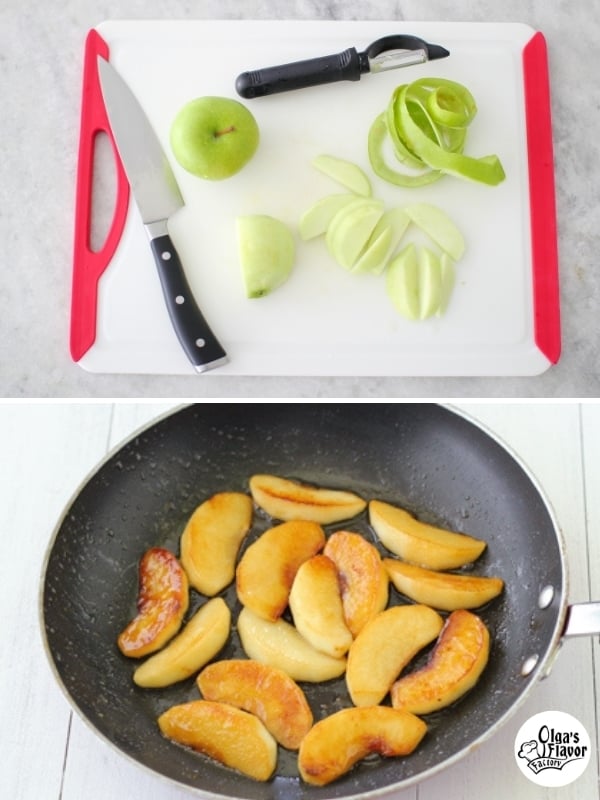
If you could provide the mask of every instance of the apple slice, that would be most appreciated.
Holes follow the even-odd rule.
[[[369,516],[371,524],[384,546],[393,553],[406,561],[434,570],[453,569],[475,561],[482,553],[486,546],[486,542],[461,533],[453,532],[421,522],[405,510],[381,501],[374,500],[369,503]]]
[[[318,786],[327,785],[347,772],[358,762],[370,754],[375,753],[387,757],[408,755],[417,747],[427,731],[427,725],[415,715],[384,706],[374,706],[363,708],[347,708],[330,715],[316,723],[307,734],[301,744],[298,759],[299,772],[305,782]]]
[[[180,744],[187,746],[212,758],[224,765],[232,768],[258,781],[267,781],[275,770],[277,759],[277,743],[259,719],[255,716],[231,705],[204,700],[197,700],[188,703],[173,706],[158,717],[158,724],[163,735]]]
[[[355,203],[349,204],[336,214],[329,227],[326,234],[326,242],[331,254],[340,265],[347,269],[351,269],[363,251],[377,223],[383,214],[384,207],[381,201],[363,198]]]
[[[391,226],[387,226],[376,235],[374,230],[362,253],[353,266],[352,271],[357,273],[368,272],[375,274],[380,274],[385,267],[389,254],[392,241],[392,230]]]
[[[250,528],[252,517],[252,500],[248,495],[237,492],[222,492],[214,495],[200,505],[191,516],[187,523],[180,540],[181,562],[187,574],[191,586],[206,596],[214,596],[233,581],[235,570],[235,562],[242,540]]]
[[[443,618],[427,605],[412,605],[393,606],[381,612],[366,624],[352,644],[348,656],[346,675],[346,681],[352,701],[356,706],[378,705],[389,692],[392,685],[402,670],[419,651],[437,638],[443,626]]]
[[[258,298],[270,293],[284,283],[289,277],[292,271],[295,259],[295,244],[293,236],[288,227],[280,220],[268,215],[260,214],[252,214],[238,217],[236,221],[239,259],[242,271],[247,297]]]
[[[410,223],[410,219],[401,207],[395,207],[384,212],[381,218],[374,229],[367,247],[368,248],[378,239],[385,230],[390,228],[391,234],[387,252],[379,263],[375,265],[368,265],[368,270],[374,274],[378,275],[383,272],[389,260],[398,246]],[[363,271],[367,271],[367,265],[363,261],[364,256],[361,256],[354,269],[355,272]]]
[[[481,606],[499,595],[505,586],[503,580],[496,577],[475,576],[467,574],[452,574],[429,570],[415,565],[389,558],[382,561],[393,584],[397,590],[418,603],[423,603],[440,610],[451,611],[462,608],[471,609]]]
[[[461,609],[452,612],[446,622],[426,667],[400,678],[392,687],[391,694],[393,707],[417,714],[427,714],[445,707],[456,701],[477,683],[488,661],[490,636],[487,628],[478,616],[467,610]]]
[[[357,199],[356,194],[346,193],[344,194],[335,194],[326,196],[320,199],[311,206],[301,217],[299,223],[299,231],[301,238],[305,241],[319,236],[325,234],[329,225],[337,212],[350,203]]]
[[[238,619],[237,628],[243,648],[248,657],[281,670],[297,681],[316,682],[324,681],[339,677],[344,673],[346,666],[346,658],[334,658],[315,649],[297,630],[294,626],[282,619],[272,622],[253,613],[248,607],[241,609]]]
[[[419,315],[420,319],[425,319],[434,315],[440,306],[441,296],[441,270],[440,261],[437,255],[432,251],[426,247],[422,247],[419,252]]]
[[[256,715],[275,739],[286,749],[296,750],[313,723],[313,716],[303,691],[285,672],[253,660],[233,659],[219,661],[206,667],[199,675],[196,682],[199,689],[206,700],[228,703]]]
[[[352,162],[326,154],[322,154],[314,158],[312,162],[313,166],[336,181],[340,184],[354,193],[366,197],[371,197],[371,185],[369,179],[362,169]]]
[[[386,275],[386,291],[397,311],[404,316],[411,320],[418,319],[420,312],[419,287],[419,277],[416,245],[410,243],[389,263]]]
[[[210,600],[199,609],[175,638],[162,650],[149,658],[134,673],[133,680],[139,686],[147,688],[160,688],[185,680],[198,671],[222,649],[229,636],[231,624],[231,614],[224,600],[219,597]]]
[[[439,317],[444,314],[447,308],[455,283],[455,274],[454,263],[447,253],[442,253],[440,257],[441,284],[440,289],[440,301],[436,313]]]
[[[447,253],[454,261],[458,261],[464,253],[465,247],[464,237],[454,223],[442,209],[429,203],[418,203],[406,207],[405,210],[411,220]]]

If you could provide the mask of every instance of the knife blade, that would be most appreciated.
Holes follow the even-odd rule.
[[[227,355],[199,308],[190,287],[181,261],[169,234],[168,221],[173,214],[185,205],[174,175],[158,138],[137,98],[124,80],[108,60],[98,56],[98,71],[103,98],[113,137],[148,237],[172,325],[184,351],[197,372],[204,372],[228,362]]]

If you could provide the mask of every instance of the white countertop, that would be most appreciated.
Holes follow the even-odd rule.
[[[1,748],[3,759],[0,795],[13,800],[143,800],[184,800],[197,796],[139,768],[103,742],[75,715],[54,680],[44,653],[38,623],[38,586],[44,554],[54,527],[70,497],[96,463],[128,434],[174,404],[45,403],[0,403],[0,439],[4,456],[0,461],[0,607],[4,613],[0,668]],[[527,700],[494,736],[459,763],[411,789],[393,794],[393,800],[507,800],[592,800],[598,796],[600,650],[598,637],[566,640],[549,677],[534,686]],[[600,405],[552,404],[460,404],[469,413],[505,440],[530,468],[553,505],[565,538],[570,580],[570,603],[600,599],[600,500],[596,481],[600,470]],[[535,713],[552,709],[566,711],[579,719],[590,735],[594,755],[584,773],[576,782],[560,789],[543,789],[528,781],[519,771],[512,756],[515,737],[520,725]]]
[[[191,4],[182,0],[118,0],[105,8],[89,0],[68,0],[59,7],[22,0],[6,0],[0,13],[4,86],[2,115],[3,177],[0,183],[0,231],[6,248],[0,286],[0,397],[480,397],[598,396],[600,392],[600,360],[597,355],[600,279],[596,264],[598,249],[598,165],[600,161],[600,140],[594,134],[600,121],[594,78],[600,70],[600,19],[590,13],[588,3],[561,4],[535,0],[525,5],[517,0],[449,3],[437,0],[426,3],[378,1],[314,3],[301,0],[211,0]],[[562,305],[563,355],[559,363],[540,376],[529,378],[332,378],[242,377],[212,375],[171,377],[87,374],[69,359],[68,340],[74,207],[83,46],[87,31],[109,15],[113,18],[379,19],[525,22],[544,33],[548,43],[552,93]]]

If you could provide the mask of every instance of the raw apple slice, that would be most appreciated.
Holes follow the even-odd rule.
[[[477,683],[488,661],[490,636],[487,628],[478,616],[467,610],[461,609],[452,612],[446,621],[436,645],[426,666],[419,670],[400,678],[392,687],[391,694],[393,707],[417,714],[427,714],[450,705],[463,695]]]
[[[411,242],[396,256],[390,261],[386,274],[386,291],[394,306],[398,312],[409,319],[418,319],[420,312],[418,263],[416,246]]]
[[[378,705],[389,692],[392,685],[409,661],[423,648],[437,638],[443,626],[443,618],[429,606],[412,604],[391,607],[381,612],[366,624],[357,636],[349,650],[346,674],[346,681],[352,701],[356,706]]]
[[[189,603],[188,579],[177,558],[165,548],[154,547],[148,550],[140,560],[139,571],[139,587],[137,604],[138,614],[118,636],[118,646],[123,654],[130,657],[139,658],[159,650],[180,628]]]
[[[369,515],[371,524],[384,546],[393,553],[406,561],[434,570],[453,569],[475,561],[482,553],[486,546],[486,542],[461,533],[453,532],[421,522],[405,510],[381,501],[374,500],[369,503]]]
[[[362,169],[352,162],[326,154],[322,154],[314,158],[312,162],[313,166],[336,181],[340,184],[354,193],[366,197],[371,197],[371,185],[369,179]]]
[[[436,313],[439,317],[444,314],[447,308],[455,283],[455,271],[453,262],[447,253],[442,253],[440,257],[441,282],[440,293],[440,301]]]
[[[214,495],[200,505],[191,516],[187,523],[180,540],[181,561],[192,587],[206,596],[214,596],[233,581],[235,570],[235,562],[242,540],[250,528],[252,516],[252,500],[248,495],[237,492],[222,492]]]
[[[468,574],[451,574],[430,570],[394,559],[387,558],[382,561],[393,584],[397,590],[418,603],[423,603],[440,610],[451,611],[462,608],[471,609],[481,606],[499,595],[505,586],[503,580],[496,577],[475,576]]]
[[[325,234],[329,225],[337,212],[350,203],[357,199],[356,194],[346,193],[325,196],[312,205],[301,217],[299,223],[299,231],[301,238],[305,241],[319,236]]]
[[[334,658],[315,649],[297,630],[294,626],[282,619],[272,622],[256,615],[249,608],[244,607],[238,616],[237,628],[243,648],[248,657],[281,670],[297,681],[316,682],[324,681],[339,677],[344,673],[346,666],[346,658]]]
[[[231,614],[224,600],[219,597],[210,600],[198,610],[181,631],[164,649],[149,658],[134,673],[133,680],[139,686],[147,688],[160,688],[186,679],[198,671],[222,649],[228,638],[231,625]]]
[[[374,230],[362,253],[353,266],[352,271],[357,273],[368,272],[375,274],[380,274],[385,267],[390,250],[390,246],[392,242],[392,229],[389,225],[382,230],[376,236]]]
[[[420,319],[425,319],[435,314],[440,305],[441,297],[441,268],[438,256],[432,251],[426,247],[422,247],[419,252],[418,260],[419,264],[418,268],[419,272],[419,315]]]
[[[298,763],[300,775],[307,783],[318,786],[327,785],[347,772],[358,762],[373,752],[386,757],[408,755],[417,747],[427,730],[427,725],[415,715],[384,706],[374,706],[365,708],[347,708],[330,715],[316,723],[302,741],[299,752]]]
[[[464,253],[465,247],[464,237],[454,223],[442,209],[429,203],[418,203],[406,207],[405,210],[411,220],[447,253],[454,261],[458,261]]]
[[[281,285],[288,279],[292,271],[295,259],[295,243],[292,233],[282,221],[268,215],[260,214],[253,214],[238,217],[236,221],[239,259],[242,271],[247,297],[258,298],[268,294]]]
[[[158,717],[158,724],[164,736],[178,743],[189,747],[210,757],[223,764],[259,781],[267,781],[275,770],[277,759],[277,743],[259,719],[254,715],[227,704],[203,700],[198,700],[171,707]]]
[[[384,207],[381,201],[369,199],[363,199],[353,204],[349,204],[336,214],[326,233],[326,242],[330,252],[338,263],[346,269],[351,269],[363,251],[376,225],[383,215]]]
[[[296,750],[313,723],[313,715],[304,693],[297,683],[284,672],[271,666],[253,660],[234,659],[219,661],[206,667],[197,678],[197,685],[204,698],[208,700],[230,704],[256,715],[275,739],[286,749]]]

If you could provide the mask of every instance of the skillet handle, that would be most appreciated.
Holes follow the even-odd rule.
[[[567,610],[567,615],[564,629],[562,634],[564,638],[579,636],[600,635],[600,602],[589,602],[570,605]]]

